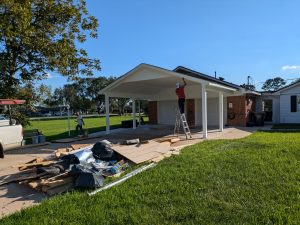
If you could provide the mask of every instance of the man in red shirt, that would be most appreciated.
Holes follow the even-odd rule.
[[[185,94],[184,89],[187,84],[184,78],[182,78],[184,84],[183,85],[179,83],[176,83],[176,91],[175,89],[176,94],[178,97],[178,106],[181,114],[185,113],[184,112],[185,98]]]

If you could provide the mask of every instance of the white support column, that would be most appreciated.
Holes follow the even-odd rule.
[[[219,92],[219,129],[221,133],[223,130],[223,117],[224,119],[223,110],[223,93],[221,92]]]
[[[141,126],[141,102],[139,99],[139,126]]]
[[[109,97],[106,93],[105,98],[105,105],[106,121],[106,134],[110,134],[110,124],[109,109]]]
[[[132,99],[132,108],[133,122],[133,129],[136,129],[136,106],[135,99]]]
[[[207,139],[207,94],[206,87],[203,83],[202,85],[202,122],[203,138],[206,139]]]

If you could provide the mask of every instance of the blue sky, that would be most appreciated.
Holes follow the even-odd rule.
[[[137,0],[131,0],[123,1],[119,0],[103,1],[87,0],[87,6],[91,14],[99,19],[99,38],[94,40],[89,39],[84,45],[89,55],[101,59],[101,72],[95,72],[95,76],[120,76],[142,62],[151,64],[169,69],[173,69],[180,65],[211,75],[216,71],[218,76],[222,76],[228,81],[238,84],[245,83],[248,75],[252,77],[256,83],[264,81],[269,78],[279,76],[288,79],[300,77],[300,19],[299,15],[300,1],[294,0],[259,0]],[[56,74],[51,74],[52,78],[42,81],[55,87],[62,86],[67,80]]]

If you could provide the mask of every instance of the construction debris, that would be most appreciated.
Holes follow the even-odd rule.
[[[89,196],[95,195],[97,193],[110,188],[121,183],[134,176],[148,169],[152,168],[157,165],[154,163],[150,163],[152,164],[146,165],[131,172],[126,175],[120,179],[109,184],[104,187],[89,193]]]
[[[51,196],[58,194],[77,188],[98,188],[104,185],[104,182],[107,177],[119,177],[133,164],[137,164],[145,162],[158,162],[164,158],[175,154],[179,154],[179,150],[174,150],[170,145],[177,140],[171,138],[160,143],[155,141],[141,141],[138,139],[127,140],[120,144],[113,144],[106,140],[100,141],[93,145],[89,144],[74,144],[67,148],[59,148],[53,154],[43,158],[39,157],[26,163],[13,166],[19,169],[19,173],[10,176],[1,181],[0,185],[14,182],[18,182],[45,193]],[[126,175],[116,182],[108,186],[117,184],[142,171],[148,166],[138,169]],[[106,186],[96,192],[109,188]],[[149,169],[155,165],[152,163]]]

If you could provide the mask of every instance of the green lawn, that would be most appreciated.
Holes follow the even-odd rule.
[[[59,119],[55,120],[51,119],[53,120],[36,120],[30,121],[31,125],[32,126],[28,126],[25,130],[39,129],[46,137],[48,141],[54,140],[56,139],[67,138],[68,136],[68,120],[66,119]],[[105,117],[100,117],[96,118],[84,118],[84,120],[85,124],[83,128],[88,129],[89,133],[106,130],[105,129],[106,125],[105,124]],[[110,121],[111,129],[117,128],[121,126],[121,121],[124,120],[132,119],[132,116],[112,116],[111,118],[110,116]],[[71,136],[77,136],[77,134],[75,130],[77,124],[76,122],[76,118],[71,118],[70,120]]]
[[[138,224],[250,224],[300,224],[300,133],[276,133],[258,132],[246,138],[238,140],[224,140],[208,141],[185,148],[180,155],[163,160],[154,168],[136,176],[120,185],[90,197],[84,192],[77,191],[43,201],[41,205],[24,210],[0,221],[1,224]]]

